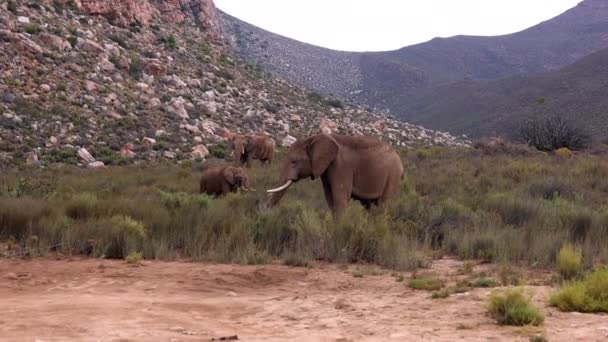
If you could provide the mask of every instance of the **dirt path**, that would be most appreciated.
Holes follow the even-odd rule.
[[[278,265],[254,266],[212,265],[196,263],[181,263],[145,262],[140,266],[131,266],[122,261],[88,260],[0,260],[0,341],[202,341],[236,335],[243,341],[511,341],[526,341],[536,333],[545,333],[550,341],[608,341],[608,316],[559,313],[543,304],[551,289],[541,286],[531,287],[536,302],[547,316],[544,326],[540,328],[499,327],[485,315],[484,304],[490,290],[480,289],[441,300],[430,300],[428,292],[407,289],[406,282],[397,282],[390,272],[373,273],[354,278],[353,270],[334,266],[317,266],[311,269],[293,268]],[[448,279],[456,274],[460,262],[449,259],[434,262],[432,270]]]

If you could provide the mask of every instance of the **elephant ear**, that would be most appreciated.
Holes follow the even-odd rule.
[[[235,172],[234,168],[230,167],[229,167],[225,169],[224,170],[222,173],[225,179],[230,185],[234,185],[236,181],[235,176]]]
[[[337,157],[339,148],[335,140],[330,135],[322,134],[313,138],[309,147],[308,153],[310,158],[313,176],[313,178],[319,177]]]

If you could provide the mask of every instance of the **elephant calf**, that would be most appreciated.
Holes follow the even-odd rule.
[[[250,188],[249,176],[245,170],[241,167],[223,166],[213,166],[204,171],[203,171],[200,182],[200,193],[204,193],[210,195],[219,196],[224,195],[230,192],[236,193],[240,189],[247,191],[256,191]]]

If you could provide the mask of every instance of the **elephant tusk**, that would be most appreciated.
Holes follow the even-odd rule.
[[[234,151],[232,151],[230,155],[230,157],[234,156]]]
[[[268,193],[274,193],[282,191],[288,188],[293,182],[294,181],[288,180],[285,184],[280,187],[275,189],[267,190]]]

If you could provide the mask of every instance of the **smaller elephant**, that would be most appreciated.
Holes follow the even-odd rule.
[[[247,191],[256,191],[250,187],[249,177],[245,169],[240,167],[226,166],[213,166],[204,171],[203,171],[200,182],[200,193],[216,196],[221,196],[230,192],[235,193],[240,189]]]
[[[250,169],[252,159],[256,159],[260,160],[262,164],[266,164],[268,165],[272,164],[273,157],[276,146],[274,139],[266,135],[260,134],[248,134],[244,135],[235,135],[230,140],[231,146],[233,150],[232,155],[241,167],[245,165]]]

